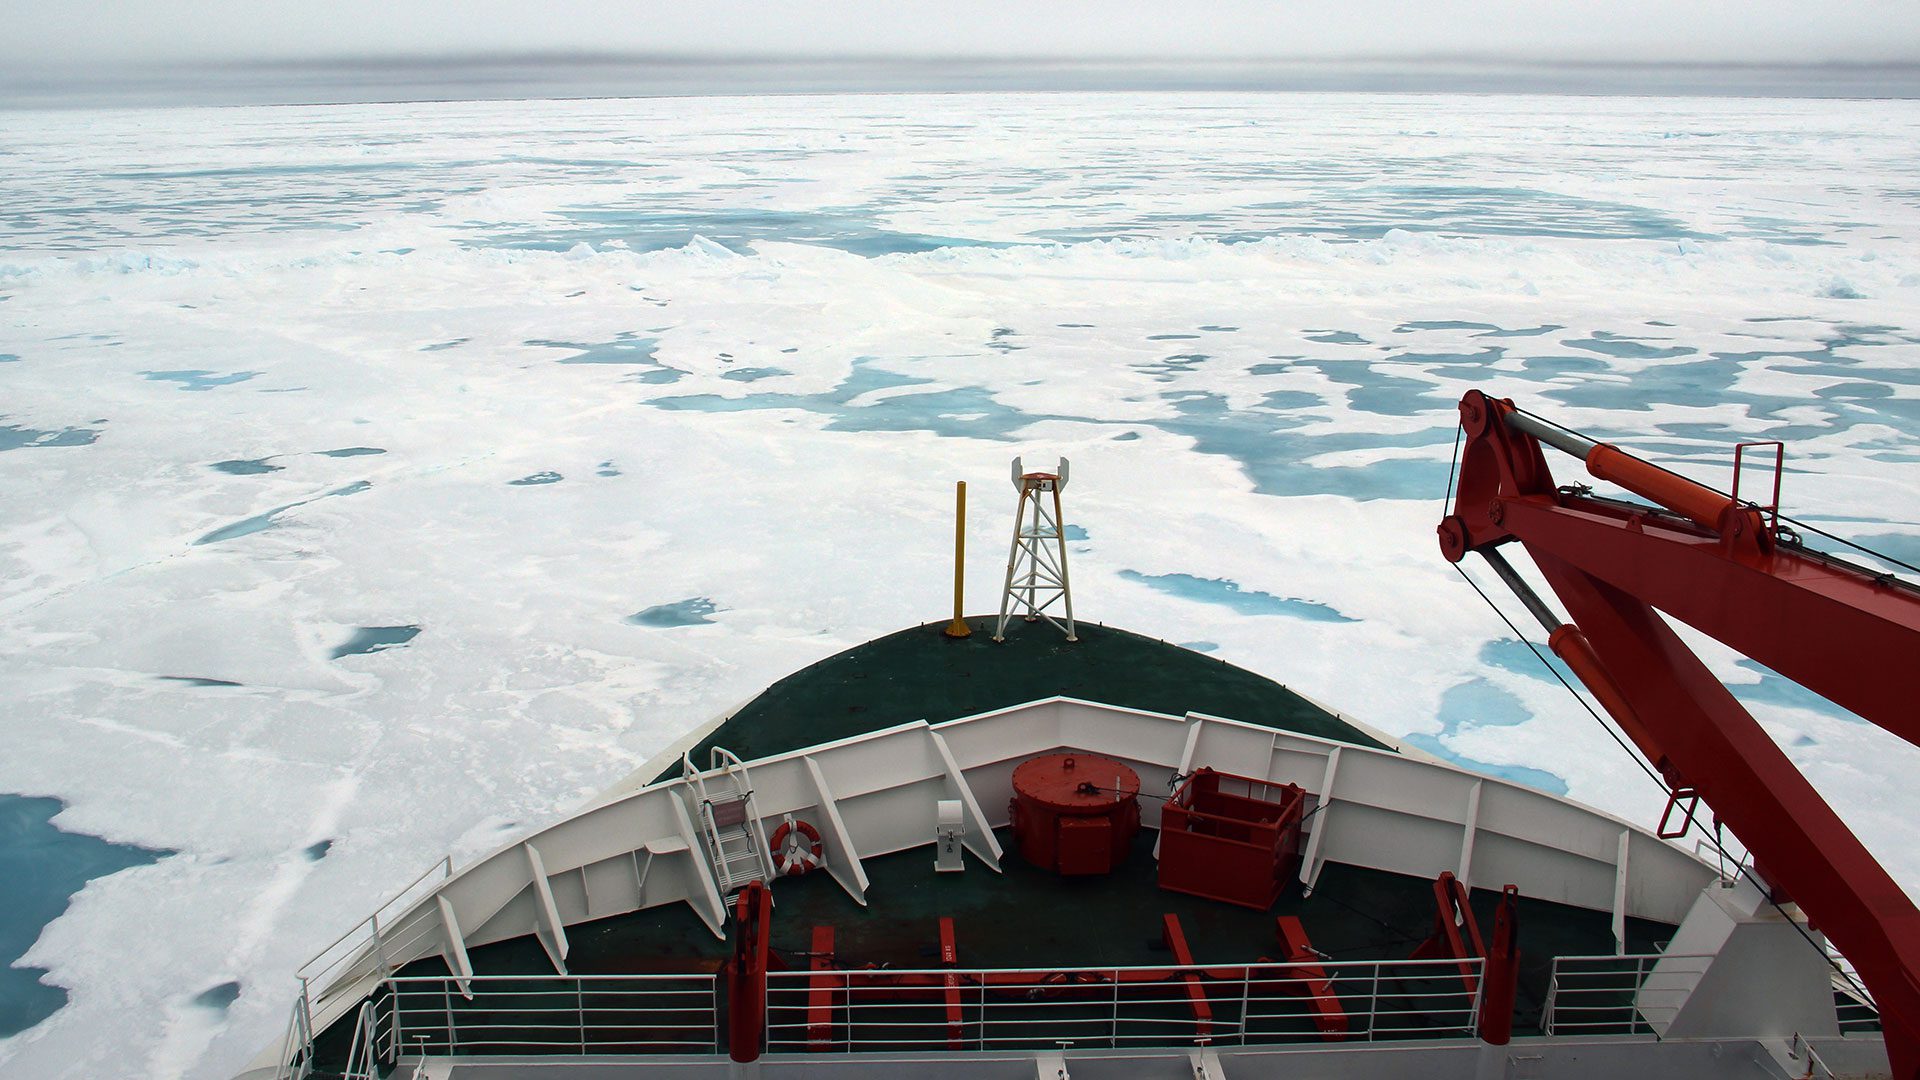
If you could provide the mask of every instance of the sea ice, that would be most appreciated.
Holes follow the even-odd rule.
[[[1731,441],[1788,440],[1787,510],[1912,563],[1920,552],[1920,298],[1920,109],[1907,102],[1206,95],[963,96],[568,101],[0,114],[0,290],[0,742],[0,790],[59,796],[62,830],[178,854],[88,882],[24,952],[68,1003],[0,1047],[5,1077],[227,1077],[284,1031],[297,965],[447,851],[460,861],[564,813],[713,715],[830,652],[941,614],[950,596],[951,482],[971,481],[970,605],[991,608],[1011,508],[1007,459],[1069,456],[1076,615],[1207,648],[1458,763],[1539,784],[1647,824],[1664,798],[1439,556],[1432,537],[1449,477],[1459,394],[1481,386],[1717,484],[1730,478]],[[1918,751],[1805,699],[1704,641],[1705,654],[1908,887],[1920,887]]]

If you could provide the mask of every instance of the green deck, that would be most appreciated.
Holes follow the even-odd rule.
[[[1057,695],[1173,715],[1197,712],[1369,747],[1382,747],[1376,740],[1272,680],[1195,651],[1116,628],[1080,622],[1076,644],[1045,623],[1010,622],[1005,642],[992,642],[993,616],[969,618],[975,634],[962,640],[944,637],[941,622],[902,630],[827,658],[777,682],[736,712],[696,747],[692,758],[704,768],[710,746],[722,746],[748,761],[922,719],[936,723]],[[661,778],[679,775],[677,763]]]

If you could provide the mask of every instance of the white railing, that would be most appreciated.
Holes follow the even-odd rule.
[[[304,995],[294,1001],[279,1057],[280,1066],[274,1080],[306,1080],[313,1070],[313,1033],[310,1008]]]
[[[1838,1023],[1842,1034],[1877,1032],[1882,1031],[1879,1011],[1857,970],[1848,959],[1829,948],[1828,956],[1834,967],[1833,982]]]
[[[1542,1017],[1542,1031],[1548,1035],[1660,1035],[1703,976],[1714,957],[1705,955],[1652,954],[1644,954],[1555,957]]]
[[[1323,964],[1316,970],[1288,964],[1027,970],[955,969],[775,972],[768,975],[767,1052],[957,1049],[976,1050],[1145,1047],[1469,1037],[1476,1031],[1480,959],[1464,961],[1367,961]]]
[[[371,914],[323,948],[297,970],[303,999],[311,1010],[313,990],[324,992],[336,988],[345,973],[356,963],[369,958],[373,961],[369,974],[386,975],[400,964],[388,962],[388,957],[412,958],[407,950],[422,937],[440,932],[438,926],[419,926],[404,940],[392,940],[386,928],[397,911],[404,912],[451,876],[452,861],[449,854],[443,857],[383,903]],[[422,891],[424,883],[433,887]]]
[[[383,980],[371,999],[374,1010],[373,1042],[382,1060],[392,1063],[401,1055],[444,1054],[575,1054],[714,1053],[720,1048],[716,977],[709,974],[689,975],[533,975],[396,977]]]
[[[342,1071],[342,1080],[379,1080],[376,1047],[376,1013],[372,1000],[362,1004],[355,1017],[353,1034],[345,1065]]]

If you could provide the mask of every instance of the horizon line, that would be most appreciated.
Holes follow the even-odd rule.
[[[1419,67],[1454,65],[1548,69],[1767,71],[1822,70],[1870,72],[1920,71],[1920,56],[1908,59],[1848,59],[1738,60],[1719,58],[1656,58],[1532,55],[1452,50],[1412,52],[1363,52],[1328,54],[1249,53],[1204,55],[1119,53],[1090,55],[1043,52],[966,53],[902,51],[787,52],[771,51],[566,49],[468,50],[405,52],[343,52],[239,58],[185,56],[165,59],[101,58],[93,63],[105,68],[154,73],[194,67],[233,70],[304,68],[389,69],[570,63],[612,65],[641,63],[693,67],[765,64],[804,66],[919,64],[971,65],[1038,64],[1066,67],[1147,66],[1177,67],[1400,65]],[[68,59],[16,62],[14,69],[75,71],[89,66]]]

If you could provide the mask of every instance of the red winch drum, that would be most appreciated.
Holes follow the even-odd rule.
[[[1013,796],[1010,806],[1013,832],[1022,857],[1030,863],[1066,875],[1105,875],[1124,862],[1140,826],[1139,777],[1131,767],[1111,759],[1084,753],[1056,753],[1031,759],[1017,766],[1012,776]]]

